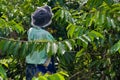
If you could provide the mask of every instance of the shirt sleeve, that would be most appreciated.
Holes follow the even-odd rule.
[[[28,41],[31,41],[33,37],[32,30],[32,28],[30,28],[27,33],[28,35]]]

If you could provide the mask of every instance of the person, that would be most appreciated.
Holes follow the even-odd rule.
[[[53,14],[51,8],[52,7],[45,5],[47,6],[38,7],[35,11],[31,16],[31,23],[32,27],[28,30],[28,41],[43,40],[53,41],[55,40],[51,34],[46,30],[44,28],[50,25],[52,21],[52,18]],[[48,57],[45,49],[41,50],[43,51],[34,51],[32,55],[30,54],[26,56],[26,80],[31,80],[33,76],[37,75],[40,72],[44,74],[48,72],[52,74],[53,72],[54,74],[56,70],[55,69],[54,63],[54,59],[53,57],[49,58]]]

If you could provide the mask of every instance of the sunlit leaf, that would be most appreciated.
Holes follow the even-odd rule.
[[[85,35],[81,36],[87,40],[87,41],[91,42],[91,38],[90,40],[89,36]]]
[[[49,53],[51,48],[51,43],[49,42],[47,43],[46,52]]]
[[[38,78],[34,77],[33,76],[32,80],[49,80],[47,78],[43,76],[39,76]]]
[[[117,43],[110,48],[110,53],[112,53],[112,54],[120,50],[120,39]]]
[[[113,28],[117,28],[116,27],[115,23],[113,19],[111,19],[111,26],[112,24]]]
[[[118,6],[116,7],[111,9],[110,12],[110,13],[114,12],[113,13],[120,10],[120,6]]]
[[[69,76],[66,72],[60,71],[59,74],[69,77]]]
[[[73,37],[74,32],[76,27],[77,26],[73,25],[70,24],[67,29],[68,29],[68,34],[67,32],[68,37]]]
[[[7,78],[7,76],[6,72],[2,66],[0,64],[0,75],[1,75],[3,79]]]
[[[109,17],[107,17],[107,26],[110,27],[111,25],[111,18]]]
[[[57,12],[55,14],[54,18],[57,20],[59,20],[60,15],[59,17],[60,14],[61,16],[61,9],[57,10]]]
[[[88,42],[80,36],[80,37],[77,38],[80,40],[87,45],[88,45]]]
[[[88,35],[92,35],[91,34],[96,38],[100,38],[99,37],[103,39],[104,39],[104,36],[100,33],[96,31],[92,30]]]
[[[60,41],[58,44],[58,50],[60,54],[64,54],[66,52],[65,47]]]
[[[64,40],[64,42],[70,51],[71,49],[72,51],[72,46],[70,42],[66,40],[65,42]]]
[[[65,80],[64,77],[57,73],[58,74],[54,74],[50,76],[48,76],[48,78],[50,80]]]
[[[77,52],[76,57],[78,58],[84,53],[85,49],[83,48],[81,49]]]
[[[75,46],[76,48],[76,44],[74,39],[70,39],[69,41],[72,47],[73,50]]]
[[[58,46],[54,41],[52,44],[52,54],[56,54],[58,50]]]
[[[63,14],[65,13],[64,10],[61,10],[61,19],[63,19],[65,15]]]

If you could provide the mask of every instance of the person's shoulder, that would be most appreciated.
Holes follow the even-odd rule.
[[[32,31],[34,28],[33,29],[32,27],[28,29],[28,31]]]
[[[31,27],[28,31],[31,32],[33,32],[42,31],[38,28]]]
[[[32,34],[36,34],[38,32],[35,28],[31,27],[28,31],[28,33]]]
[[[41,29],[44,33],[49,34],[50,34],[47,30],[43,29]]]

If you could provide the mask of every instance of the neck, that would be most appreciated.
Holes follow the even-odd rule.
[[[32,26],[38,28],[39,29],[40,28],[44,28],[50,25],[52,21],[51,19],[46,25],[42,26],[38,26],[33,24],[33,20],[31,23]]]
[[[35,28],[40,29],[42,28],[38,26],[33,24],[32,22],[31,25]]]

